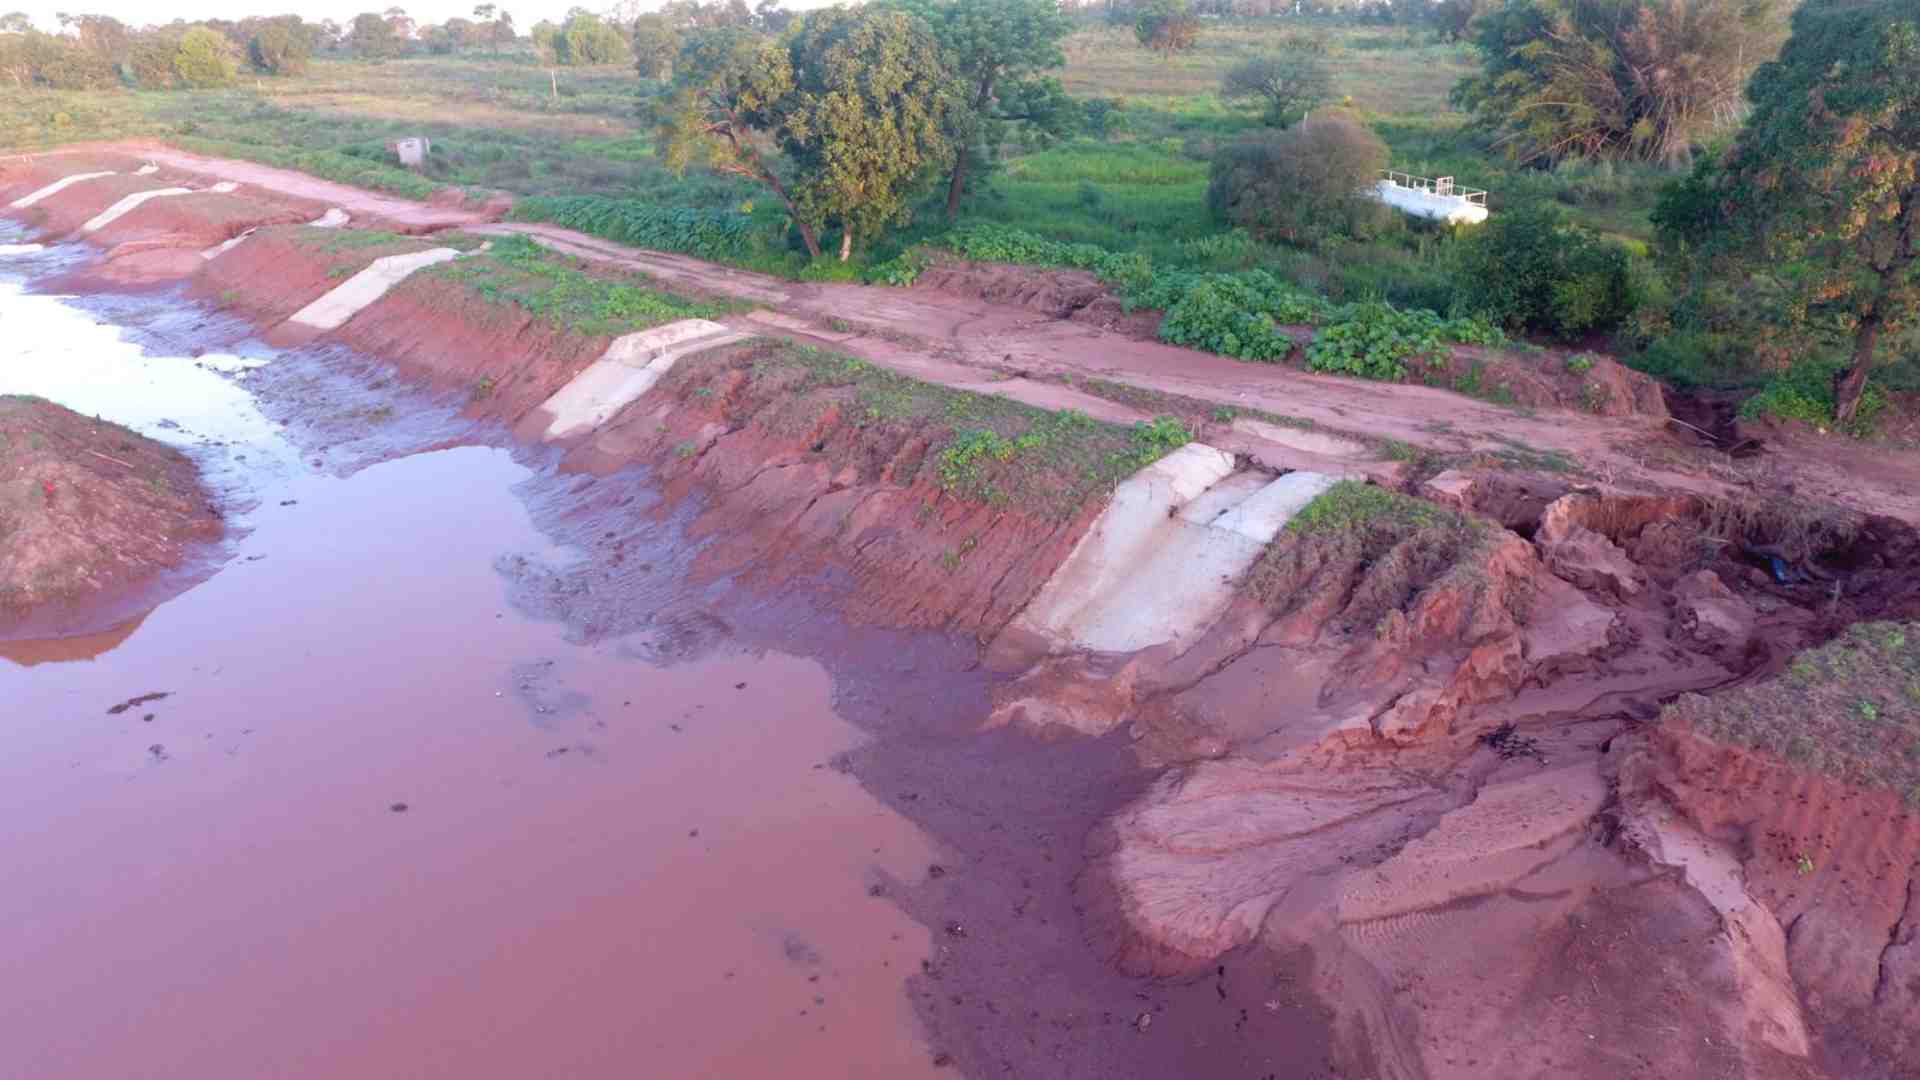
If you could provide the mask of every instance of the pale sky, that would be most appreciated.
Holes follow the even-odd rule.
[[[439,23],[453,16],[470,17],[477,0],[261,0],[173,0],[158,6],[149,0],[0,0],[0,13],[23,10],[42,30],[56,30],[55,12],[108,15],[134,26],[180,18],[190,21],[213,18],[235,20],[252,15],[298,14],[311,22],[330,17],[344,25],[362,11],[383,11],[397,2],[419,23]],[[614,6],[614,0],[508,0],[497,5],[510,13],[522,33],[542,19],[558,21],[574,6],[602,12]],[[833,0],[786,0],[785,7],[803,9],[828,5]],[[660,4],[647,0],[639,6],[656,9]]]

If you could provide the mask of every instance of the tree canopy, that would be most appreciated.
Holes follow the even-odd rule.
[[[1779,46],[1788,0],[1509,0],[1475,17],[1469,29],[1482,57],[1483,71],[1458,83],[1452,96],[1519,161],[1548,162],[1574,157],[1681,163],[1712,134],[1738,120],[1743,87],[1754,68]]]
[[[188,87],[205,88],[229,85],[235,80],[238,67],[231,42],[223,35],[204,26],[198,26],[186,31],[180,38],[179,49],[174,58],[173,65],[180,82]]]
[[[1011,123],[1026,122],[1049,136],[1059,136],[1072,124],[1070,102],[1056,82],[1040,78],[1041,73],[1065,65],[1061,43],[1073,26],[1055,0],[886,0],[885,5],[920,18],[927,24],[947,56],[964,89],[966,109],[955,112],[960,128],[955,132],[956,152],[948,183],[947,216],[954,218],[969,178],[990,162]]]
[[[1851,362],[1835,386],[1836,421],[1853,422],[1882,338],[1920,315],[1920,16],[1910,0],[1810,0],[1793,17],[1792,34],[1777,60],[1757,71],[1750,89],[1752,112],[1728,153],[1702,165],[1665,195],[1654,216],[1668,244],[1703,258],[1712,274],[1767,275],[1787,292],[1790,316],[1828,324],[1851,338]]]
[[[1198,40],[1199,22],[1188,0],[1150,0],[1140,6],[1134,22],[1136,38],[1142,47],[1160,53],[1165,58],[1170,58],[1174,53],[1191,49]]]
[[[1263,106],[1263,120],[1269,125],[1283,128],[1297,122],[1333,96],[1332,74],[1322,52],[1312,47],[1310,42],[1301,42],[1270,55],[1249,58],[1236,64],[1222,79],[1221,98],[1231,101],[1251,100]]]
[[[744,27],[729,27],[690,34],[675,64],[674,92],[660,118],[662,156],[675,170],[698,165],[767,185],[786,206],[811,256],[820,255],[818,233],[830,223],[842,226],[841,258],[847,258],[856,239],[909,219],[911,195],[952,158],[953,111],[961,106],[956,82],[926,24],[895,10],[832,8],[811,12],[779,42]],[[762,143],[784,150],[786,177],[778,171]]]

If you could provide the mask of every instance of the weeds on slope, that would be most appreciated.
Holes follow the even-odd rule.
[[[762,339],[740,349],[703,354],[683,360],[662,382],[662,388],[686,399],[725,400],[734,417],[783,436],[815,438],[814,451],[842,465],[875,472],[884,465],[894,482],[912,485],[924,472],[950,496],[1058,519],[1072,518],[1092,499],[1104,497],[1117,483],[1192,439],[1189,429],[1172,416],[1128,426],[1100,421],[1074,410],[1049,411],[991,395],[952,389],[908,377],[863,360],[789,342]],[[729,393],[724,389],[731,372],[745,372],[745,388]]]
[[[697,301],[653,288],[651,280],[634,274],[605,275],[587,272],[577,260],[548,251],[523,236],[496,237],[490,250],[430,269],[429,273],[459,283],[493,303],[512,303],[539,318],[587,336],[614,336],[685,318],[718,318],[745,305]]]
[[[1765,751],[1800,767],[1861,786],[1888,789],[1901,795],[1909,806],[1920,810],[1920,623],[1877,622],[1857,624],[1828,644],[1799,654],[1778,677],[1712,695],[1684,695],[1665,710],[1664,718],[1688,725],[1702,736],[1725,744]]]

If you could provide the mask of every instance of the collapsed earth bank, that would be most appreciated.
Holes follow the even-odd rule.
[[[1350,1075],[1910,1076],[1919,993],[1911,986],[1913,821],[1901,801],[1766,750],[1711,740],[1662,707],[1679,697],[1762,683],[1856,620],[1920,616],[1920,545],[1906,523],[1818,508],[1612,490],[1552,473],[1472,462],[1403,490],[1257,468],[1166,424],[1116,425],[906,378],[869,363],[707,324],[682,338],[594,333],[472,284],[478,243],[342,234],[285,226],[264,210],[202,224],[162,223],[177,235],[245,240],[195,260],[188,287],[259,322],[271,340],[347,344],[527,439],[558,442],[575,468],[598,474],[645,464],[674,504],[698,506],[699,573],[744,573],[830,595],[860,621],[975,634],[999,680],[991,722],[1069,739],[1125,729],[1154,780],[1091,833],[1075,890],[1091,941],[1128,972],[1195,979],[1248,949],[1311,952],[1315,993],[1333,1009],[1338,1060]],[[338,322],[302,315],[386,259],[419,255],[445,243],[444,264],[391,281]],[[564,391],[612,372],[586,428],[562,425]],[[175,197],[169,214],[222,214],[229,204]],[[1193,555],[1190,567],[1153,560],[1168,544]],[[617,536],[597,555],[620,564]]]

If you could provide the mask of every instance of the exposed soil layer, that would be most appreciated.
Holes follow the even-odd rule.
[[[119,426],[83,416],[38,398],[0,395],[0,565],[0,637],[88,633],[124,620],[131,612],[157,601],[162,578],[183,570],[223,533],[223,523],[201,486],[196,466],[179,452]]]

